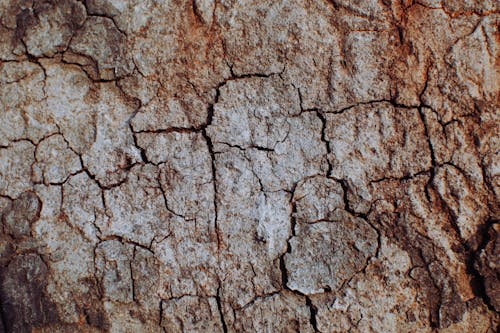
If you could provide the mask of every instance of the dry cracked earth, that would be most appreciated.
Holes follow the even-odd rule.
[[[85,0],[0,0],[0,332],[497,332],[499,321],[500,217],[500,2],[496,0],[282,0],[278,1],[222,0]]]

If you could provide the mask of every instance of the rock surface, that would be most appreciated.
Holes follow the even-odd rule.
[[[497,332],[500,318],[500,225],[500,2],[493,0],[387,0],[381,1],[313,0],[270,1],[2,0],[0,10],[0,332]]]

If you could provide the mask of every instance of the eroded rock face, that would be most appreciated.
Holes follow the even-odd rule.
[[[500,318],[499,267],[500,166],[500,5],[498,1],[399,0],[387,1],[272,1],[4,0],[0,6],[0,332],[497,332]]]

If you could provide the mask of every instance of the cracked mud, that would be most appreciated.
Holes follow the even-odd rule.
[[[495,0],[385,0],[381,1],[313,0],[271,1],[3,0],[0,9],[0,332],[497,332],[500,318],[499,241],[500,195],[500,3]]]

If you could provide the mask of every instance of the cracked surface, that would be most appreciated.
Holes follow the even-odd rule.
[[[500,3],[494,0],[274,1],[3,0],[0,9],[0,332],[497,332],[500,318],[498,222],[500,214]]]

